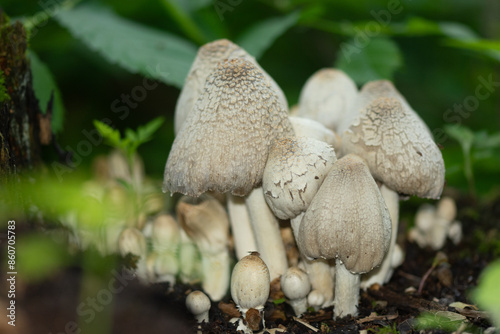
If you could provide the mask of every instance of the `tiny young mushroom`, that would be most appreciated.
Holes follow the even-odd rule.
[[[192,198],[185,196],[180,199],[177,205],[177,214],[180,225],[193,240],[200,251],[202,268],[202,288],[210,297],[214,301],[220,301],[225,295],[229,286],[230,264],[230,257],[228,248],[229,236],[229,224],[227,215],[221,204],[215,199],[208,195],[204,195],[199,198]]]
[[[130,227],[123,230],[120,235],[118,241],[118,248],[122,256],[125,256],[130,253],[135,256],[139,257],[136,264],[136,272],[138,277],[142,282],[146,283],[148,279],[146,263],[147,251],[147,245],[146,240],[144,236],[141,231],[132,227]]]
[[[374,178],[384,184],[387,189],[383,192],[384,199],[393,203],[387,203],[391,211],[393,234],[389,251],[382,266],[378,269],[364,277],[365,283],[365,289],[370,284],[375,283],[384,284],[389,280],[393,269],[392,253],[394,252],[398,225],[397,212],[398,204],[396,200],[396,193],[436,199],[440,197],[444,184],[444,164],[441,152],[433,140],[429,129],[399,92],[394,87],[390,82],[382,80],[368,83],[361,89],[356,103],[349,113],[343,120],[339,129],[342,142],[342,154],[354,153],[365,160]]]
[[[281,277],[281,288],[290,305],[291,305],[296,315],[299,316],[307,311],[307,299],[308,295],[311,290],[311,284],[308,275],[302,270],[297,267],[290,267]]]
[[[261,316],[266,302],[269,296],[270,290],[270,276],[269,271],[265,263],[260,257],[258,253],[254,252],[238,261],[233,269],[231,277],[231,294],[232,298],[245,320],[247,313],[250,309],[255,309],[260,312]]]
[[[391,232],[391,223],[388,210],[376,183],[372,177],[368,168],[362,159],[354,155],[350,154],[336,161],[311,203],[304,216],[300,225],[298,240],[299,249],[307,256],[313,258],[336,259],[335,280],[334,318],[343,317],[349,315],[356,316],[359,296],[360,280],[360,274],[368,272],[380,264],[389,247]]]
[[[267,203],[275,215],[281,219],[290,219],[293,232],[297,241],[301,218],[336,160],[334,149],[324,142],[309,137],[293,137],[276,140],[271,147],[263,178],[263,187]],[[330,305],[333,300],[333,289],[334,281],[331,275],[330,266],[327,261],[320,259],[312,261],[302,256],[302,262],[312,284],[312,288],[321,291],[325,297],[325,307]]]
[[[154,277],[153,278],[154,282],[164,282],[169,283],[171,288],[175,283],[175,279],[179,269],[179,263],[177,257],[178,246],[180,241],[180,230],[178,225],[173,216],[166,214],[160,214],[153,220],[151,238],[153,252],[149,255],[155,258],[152,259],[153,273]]]
[[[306,82],[300,94],[297,116],[310,118],[317,121],[335,132],[345,112],[350,109],[356,98],[358,91],[356,85],[353,80],[340,70],[331,68],[324,68],[313,74]]]
[[[186,306],[190,312],[194,315],[198,323],[204,322],[209,323],[209,311],[211,307],[211,302],[207,295],[201,291],[193,291],[186,297]]]
[[[227,59],[238,58],[242,58],[252,63],[261,70],[264,76],[269,80],[272,87],[278,95],[280,102],[287,107],[286,97],[278,85],[259,65],[256,60],[243,49],[237,45],[226,39],[221,39],[206,44],[199,48],[197,55],[191,67],[183,87],[176,104],[175,115],[174,119],[175,133],[178,134],[182,126],[187,118],[188,114],[192,111],[197,100],[203,92],[205,82],[212,71],[216,68],[218,63]]]
[[[250,194],[253,189],[260,186],[270,144],[274,139],[293,134],[293,129],[288,119],[287,112],[269,81],[258,67],[247,60],[236,58],[220,62],[205,82],[204,89],[175,139],[168,158],[165,169],[163,191],[178,192],[195,197],[209,190],[241,196],[247,196],[246,201],[253,230],[256,238],[258,250],[269,267],[273,278],[277,277],[285,271],[287,267],[285,250],[280,236],[278,222],[273,217],[263,199],[262,189],[257,189]],[[233,231],[239,227],[232,225]]]

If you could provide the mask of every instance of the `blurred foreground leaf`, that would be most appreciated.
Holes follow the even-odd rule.
[[[480,279],[479,284],[473,292],[473,299],[478,303],[480,307],[484,309],[490,313],[493,321],[497,327],[500,327],[500,285],[497,283],[500,282],[500,260],[490,264],[482,273]]]
[[[69,264],[71,258],[68,252],[67,244],[56,242],[48,234],[36,234],[31,234],[20,237],[17,241],[16,246],[17,251],[16,256],[16,265],[19,273],[22,274],[22,278],[31,281],[37,281],[42,280],[52,274],[58,269]]]
[[[132,73],[138,73],[178,87],[182,87],[186,76],[196,55],[196,47],[188,41],[169,33],[156,30],[128,20],[118,16],[108,9],[87,5],[82,5],[70,10],[60,12],[56,17],[59,23],[65,27],[76,37],[80,39],[88,46],[102,55],[112,63],[116,63]]]
[[[391,40],[387,38],[371,38],[363,39],[358,36],[346,43],[341,44],[337,60],[336,67],[342,70],[352,78],[359,85],[363,84],[369,81],[383,79],[392,79],[394,73],[402,64],[402,57],[398,46]]]
[[[250,27],[237,39],[236,43],[257,59],[259,59],[264,52],[272,45],[274,41],[284,33],[291,27],[296,24],[300,16],[300,12],[293,12],[288,15],[269,19],[260,22]]]

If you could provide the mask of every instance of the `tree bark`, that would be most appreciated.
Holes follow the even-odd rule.
[[[27,34],[21,22],[10,24],[8,18],[0,9],[0,74],[3,79],[3,89],[6,94],[0,94],[0,182],[2,182],[9,176],[17,175],[19,171],[32,169],[41,162],[40,155],[40,117],[42,117],[37,100],[33,91],[32,78],[29,61],[27,57]]]

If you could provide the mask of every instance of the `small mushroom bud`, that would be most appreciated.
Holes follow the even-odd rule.
[[[138,229],[134,228],[127,228],[121,232],[118,241],[118,247],[121,255],[125,256],[130,253],[134,255],[140,257],[136,264],[137,268],[137,274],[140,280],[147,283],[148,278],[146,262],[147,250],[146,240],[144,236]]]
[[[195,316],[196,320],[200,323],[204,321],[208,323],[209,319],[209,311],[211,307],[211,302],[207,295],[200,291],[193,291],[187,296],[186,301],[186,306],[191,313]]]
[[[258,255],[259,254],[255,252],[239,260],[232,271],[231,284],[231,296],[245,319],[246,313],[251,307],[261,312],[269,296],[270,288],[270,276],[269,271],[265,263]]]
[[[315,311],[317,311],[321,308],[325,301],[325,297],[321,291],[315,289],[310,292],[307,298],[307,303],[308,301],[309,306],[313,307]]]
[[[303,271],[297,267],[290,267],[281,278],[281,288],[290,305],[291,305],[296,315],[299,316],[304,313],[307,309],[307,296],[311,289],[311,284],[309,280],[308,275]]]

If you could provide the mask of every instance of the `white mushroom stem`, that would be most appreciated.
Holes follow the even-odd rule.
[[[392,231],[389,249],[384,258],[380,267],[376,268],[367,274],[362,276],[361,287],[365,290],[374,284],[382,285],[388,282],[392,276],[395,267],[392,265],[399,262],[393,260],[393,256],[398,232],[399,214],[399,195],[394,191],[382,184],[380,190],[382,196],[387,206],[391,219]],[[402,254],[402,250],[399,248],[400,253],[395,256],[400,258]],[[402,264],[400,263],[396,265]]]
[[[260,187],[252,190],[247,196],[245,201],[256,240],[258,251],[262,259],[266,264],[270,273],[271,281],[283,274],[287,268],[287,261],[285,248],[282,240],[278,221],[268,206],[265,200],[262,188]]]
[[[179,269],[181,283],[182,282],[186,284],[191,284],[201,279],[200,256],[199,252],[196,246],[184,230],[180,230],[181,241],[179,247],[179,263],[182,264]]]
[[[234,196],[228,193],[227,196],[227,207],[234,243],[235,250],[238,261],[239,260],[250,253],[250,252],[257,251],[257,247],[253,230],[250,221],[249,213],[245,204],[245,199],[240,197]]]
[[[328,307],[333,304],[334,296],[334,277],[332,273],[334,269],[327,260],[319,258],[314,260],[309,259],[300,252],[301,261],[304,271],[308,274],[312,289],[316,294],[320,294],[323,296],[323,300],[319,306],[322,307]],[[295,239],[298,240],[298,234],[301,220],[305,213],[301,213],[296,217],[290,220]],[[318,297],[313,299],[317,301]]]
[[[337,257],[336,261],[335,282],[335,289],[334,318],[339,318],[347,316],[347,315],[356,316],[358,311],[357,306],[358,306],[360,283],[360,275],[349,272],[345,267],[341,260]]]
[[[200,252],[202,265],[202,288],[210,297],[214,301],[220,301],[225,295],[229,286],[230,274],[230,260],[228,248],[229,226],[228,218],[224,208],[216,199],[206,195],[199,199],[194,199],[186,197],[181,198],[177,206],[177,211],[178,219],[182,227],[193,240],[196,244]]]

